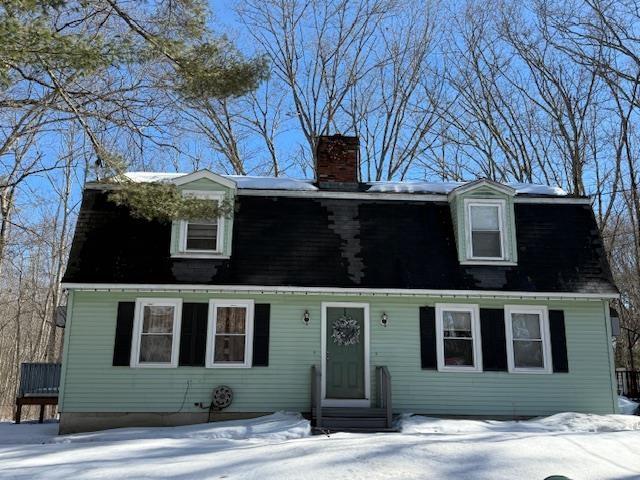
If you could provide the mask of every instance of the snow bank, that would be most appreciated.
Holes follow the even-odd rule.
[[[57,436],[58,424],[52,423],[39,425],[29,423],[17,425],[7,422],[0,423],[0,444],[56,443],[60,444],[98,442],[118,442],[134,440],[179,439],[212,440],[222,439],[227,440],[258,440],[279,441],[300,438],[310,435],[310,423],[297,413],[289,413],[279,412],[273,414],[253,419],[226,421],[175,427],[122,428],[93,432]]]
[[[300,438],[310,435],[310,423],[297,413],[290,413],[278,412],[273,414],[253,419],[226,421],[175,427],[131,428],[124,428],[95,432],[75,434],[58,437],[52,441],[56,443],[91,442],[102,442],[153,439],[187,439],[210,440],[222,439],[231,440],[262,440],[279,441]]]
[[[405,181],[398,182],[388,181],[381,181],[379,182],[370,182],[371,187],[367,190],[370,192],[418,193],[447,194],[466,183],[467,182],[439,182]],[[520,183],[507,183],[505,184],[515,189],[517,194],[565,196],[568,195],[564,190],[558,187],[534,184]]]
[[[625,415],[633,415],[638,412],[638,408],[640,404],[629,399],[623,396],[618,396],[618,405],[621,413]]]
[[[17,424],[8,421],[6,422],[0,422],[0,445],[33,444],[49,443],[58,433],[58,422],[49,422],[41,424],[28,422]]]
[[[402,433],[411,434],[461,434],[498,432],[509,433],[561,432],[574,433],[590,432],[594,433],[603,432],[640,431],[640,417],[632,417],[624,415],[599,415],[568,412],[524,421],[465,420],[457,419],[443,419],[430,417],[406,415],[402,417],[401,422]]]

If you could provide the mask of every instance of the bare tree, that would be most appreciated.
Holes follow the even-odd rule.
[[[398,17],[379,33],[375,65],[361,81],[355,82],[348,97],[349,103],[342,107],[351,120],[351,129],[360,138],[364,154],[364,173],[367,180],[388,180],[405,178],[412,166],[415,159],[425,155],[437,140],[433,132],[438,119],[437,113],[445,79],[434,65],[437,14],[428,3],[416,12],[417,5],[410,3],[405,9],[397,8]]]
[[[546,37],[578,64],[587,68],[607,87],[608,99],[602,109],[606,115],[604,126],[610,125],[610,162],[602,162],[599,168],[607,174],[598,174],[597,206],[602,229],[606,238],[610,262],[623,298],[617,304],[624,332],[620,344],[627,347],[626,361],[631,368],[635,367],[634,350],[640,339],[640,225],[639,156],[640,136],[636,126],[639,117],[640,97],[640,13],[637,2],[628,0],[613,2],[598,0],[586,0],[578,5],[547,0],[538,2],[537,8]]]
[[[378,35],[386,19],[391,15],[397,3],[393,0],[326,1],[322,0],[282,0],[256,1],[250,0],[239,6],[239,14],[248,31],[269,57],[274,75],[287,85],[298,125],[306,141],[309,155],[314,159],[317,136],[337,132],[346,132],[351,126],[347,117],[341,114],[355,85],[367,77],[374,68],[387,60],[376,55]]]
[[[257,91],[250,93],[241,105],[242,110],[240,116],[240,123],[247,129],[255,134],[259,138],[258,143],[266,149],[267,154],[257,166],[271,175],[278,176],[289,168],[290,164],[281,152],[278,146],[279,137],[287,131],[286,121],[284,113],[286,93],[279,81],[273,79],[265,82]]]
[[[189,122],[186,127],[192,132],[202,135],[210,145],[212,150],[222,157],[223,161],[217,166],[223,171],[230,167],[229,173],[244,175],[248,172],[245,165],[246,156],[242,150],[242,142],[246,136],[238,124],[238,115],[235,111],[234,100],[205,100],[191,103],[190,107],[184,111],[184,115]]]

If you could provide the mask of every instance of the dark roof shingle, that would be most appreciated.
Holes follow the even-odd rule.
[[[193,284],[460,290],[494,290],[536,292],[616,293],[590,205],[566,203],[551,204],[517,203],[515,207],[518,254],[518,266],[482,266],[462,265],[458,262],[450,208],[446,202],[394,201],[359,199],[333,199],[313,197],[237,196],[231,259],[224,260],[170,258],[170,225],[131,218],[126,209],[110,203],[104,191],[87,189],[84,195],[64,282],[72,283]]]

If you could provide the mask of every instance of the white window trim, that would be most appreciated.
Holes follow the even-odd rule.
[[[135,308],[133,332],[133,338],[130,361],[130,366],[136,368],[174,368],[178,367],[179,350],[182,310],[182,299],[170,298],[136,298]],[[145,306],[174,306],[174,314],[172,335],[172,343],[171,362],[167,363],[162,363],[140,362],[139,357],[142,332],[143,322],[143,310]]]
[[[506,253],[508,251],[507,246],[508,239],[506,233],[506,227],[507,223],[506,216],[506,201],[503,199],[477,199],[465,199],[464,204],[465,211],[466,249],[466,259],[469,261],[479,261],[483,263],[488,262],[504,262],[508,260]],[[481,257],[473,255],[472,232],[472,227],[471,208],[474,206],[498,206],[498,211],[500,235],[501,253],[500,257]]]
[[[254,320],[254,300],[249,300],[210,299],[209,304],[206,353],[206,359],[205,364],[206,368],[251,368],[252,363]],[[217,311],[217,307],[241,307],[246,308],[247,313],[245,329],[245,358],[243,363],[214,363],[215,353],[215,331]]]
[[[478,304],[462,304],[440,303],[435,305],[436,329],[437,366],[439,371],[446,372],[482,372],[482,350],[479,308]],[[443,311],[450,311],[471,312],[471,324],[473,340],[473,348],[474,366],[457,366],[445,365],[444,356]]]
[[[553,373],[549,327],[548,306],[514,305],[504,305],[505,319],[505,326],[507,349],[508,371],[512,373],[539,374],[549,374]],[[512,313],[538,314],[540,317],[544,368],[519,368],[515,367],[513,344]]]
[[[217,219],[217,235],[216,242],[217,248],[215,251],[211,250],[203,250],[187,249],[187,230],[188,220],[179,220],[178,231],[178,251],[173,257],[211,258],[228,257],[224,255],[224,247],[225,217],[221,214]],[[189,190],[185,190],[181,193],[185,196],[191,196],[197,198],[216,200],[222,204],[225,196],[224,192],[213,191]]]

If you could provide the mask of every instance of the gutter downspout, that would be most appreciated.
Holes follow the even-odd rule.
[[[611,320],[610,318],[609,301],[605,300],[603,302],[606,338],[607,344],[611,385],[612,403],[612,412],[618,414],[619,412],[618,400],[617,383],[615,369],[615,362],[612,341]]]
[[[67,299],[67,313],[64,331],[63,354],[61,375],[58,396],[59,397],[58,404],[58,412],[59,414],[63,413],[64,407],[64,399],[66,383],[69,353],[70,340],[74,305],[74,300],[75,294],[74,290],[70,290]]]

